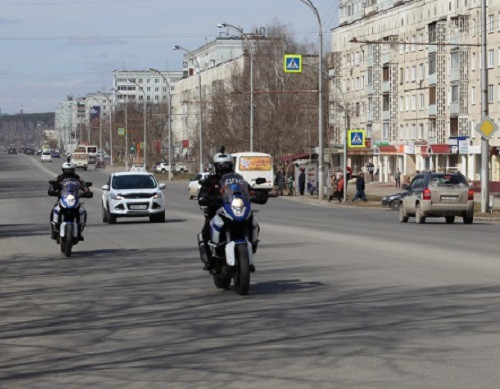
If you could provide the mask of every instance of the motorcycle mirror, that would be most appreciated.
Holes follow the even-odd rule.
[[[91,182],[85,182],[85,183],[87,187],[90,187],[94,184]]]

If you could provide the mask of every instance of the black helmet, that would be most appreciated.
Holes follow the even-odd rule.
[[[225,152],[225,148],[221,146],[220,152],[215,155],[213,159],[214,167],[215,171],[217,175],[221,176],[225,174],[233,172],[234,163],[233,162],[233,158],[230,154]]]

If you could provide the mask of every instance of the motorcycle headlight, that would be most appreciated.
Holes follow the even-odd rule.
[[[236,216],[241,216],[244,214],[245,208],[243,200],[240,198],[234,198],[231,203],[231,206],[233,211]]]
[[[76,205],[75,204],[75,202],[76,200],[74,195],[68,195],[66,198],[66,203],[70,206]]]

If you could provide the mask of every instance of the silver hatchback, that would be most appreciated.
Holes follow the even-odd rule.
[[[423,172],[415,176],[409,186],[403,186],[403,188],[408,190],[409,194],[404,198],[399,210],[399,219],[401,223],[406,223],[410,217],[415,217],[416,223],[425,223],[426,218],[431,217],[444,217],[448,224],[453,223],[456,217],[462,217],[465,224],[470,224],[473,222],[474,210],[474,192],[469,186],[465,177],[459,173],[443,173]]]

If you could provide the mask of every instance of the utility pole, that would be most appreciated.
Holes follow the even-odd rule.
[[[488,117],[488,73],[486,56],[487,56],[486,15],[486,0],[482,0],[481,5],[481,102],[482,120]],[[481,213],[487,213],[489,206],[489,140],[483,136],[481,139]]]

